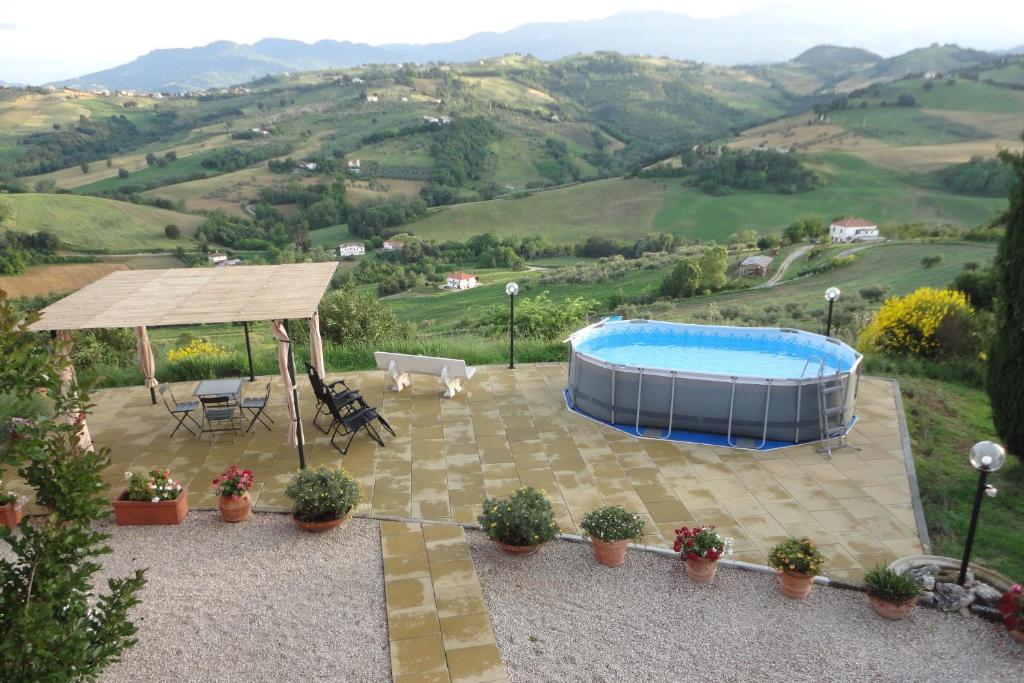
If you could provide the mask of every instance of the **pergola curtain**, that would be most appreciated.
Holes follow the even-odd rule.
[[[139,326],[134,328],[137,344],[138,367],[145,380],[144,384],[148,388],[154,388],[159,384],[155,377],[155,362],[146,326]]]
[[[323,350],[318,312],[314,311],[309,323],[309,336],[311,363],[316,370],[320,378],[325,378],[326,376],[324,365]]]
[[[61,395],[66,398],[71,390],[72,385],[77,383],[74,367],[70,359],[72,344],[71,334],[67,331],[59,331],[56,336],[56,351],[65,359],[60,371],[61,383]],[[79,445],[82,449],[91,451],[94,447],[88,427],[85,413],[80,412],[76,415],[66,414],[61,417],[69,424],[74,424],[78,427]]]
[[[282,320],[272,320],[271,325],[271,330],[278,343],[278,361],[281,380],[286,392],[286,402],[290,420],[288,436],[289,443],[293,446],[298,446],[298,419],[294,393],[295,387],[289,369],[288,356],[290,352],[289,346],[290,340]]]

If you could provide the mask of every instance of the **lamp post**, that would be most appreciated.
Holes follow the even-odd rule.
[[[514,307],[515,297],[518,292],[518,286],[516,282],[509,282],[506,286],[505,290],[510,299],[510,324],[509,369],[515,369],[514,356]]]
[[[996,471],[1001,468],[1005,461],[1006,454],[1003,447],[991,441],[982,441],[974,445],[970,450],[969,459],[972,466],[979,471],[979,478],[961,565],[957,583],[962,586],[965,581],[983,495],[986,493],[993,498],[996,494],[996,488],[985,485],[988,473]]]
[[[838,287],[829,287],[825,293],[825,298],[828,302],[828,309],[826,329],[826,336],[831,336],[831,330],[833,314],[833,309],[835,301],[839,299],[841,292]]]

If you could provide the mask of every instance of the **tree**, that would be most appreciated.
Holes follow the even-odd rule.
[[[716,291],[722,289],[727,284],[728,254],[726,249],[720,246],[712,246],[705,250],[701,255],[698,262],[700,273],[700,287],[705,290]]]
[[[89,405],[88,388],[72,380],[67,392],[62,387],[61,370],[65,362],[60,342],[28,331],[28,326],[39,317],[34,312],[24,316],[13,308],[4,294],[0,293],[0,350],[5,361],[0,367],[0,394],[25,395],[43,389],[52,408],[51,414],[17,425],[17,435],[0,454],[0,464],[17,468],[19,475],[35,489],[36,502],[53,510],[46,517],[20,523],[18,535],[0,526],[0,539],[10,547],[0,558],[0,681],[68,681],[93,680],[134,643],[135,625],[127,618],[145,582],[143,569],[126,578],[108,579],[108,592],[100,593],[92,579],[101,568],[95,559],[111,550],[102,543],[109,537],[93,528],[93,522],[109,514],[102,475],[110,464],[109,451],[82,447],[82,422],[67,417],[86,414]]]
[[[943,257],[940,253],[936,255],[932,255],[926,256],[921,259],[921,263],[922,267],[926,268],[931,268],[939,264],[943,261]]]
[[[1024,393],[1024,154],[1001,151],[1000,158],[1013,172],[1015,177],[1010,189],[1008,207],[1000,220],[1007,230],[999,245],[995,262],[997,287],[996,308],[996,330],[990,349],[987,387],[991,402],[995,427],[1010,452],[1024,458]]]
[[[90,169],[89,163],[85,162],[81,162],[80,167],[81,170],[83,174],[88,174]]]
[[[37,193],[53,193],[57,190],[57,185],[55,181],[47,177],[36,182],[34,187]]]
[[[780,236],[773,234],[763,236],[758,239],[756,245],[758,249],[767,250],[778,248],[781,244]]]
[[[689,297],[694,295],[701,283],[701,269],[698,263],[691,259],[684,259],[677,264],[662,283],[662,293],[672,297]]]
[[[169,239],[178,239],[181,235],[180,229],[177,225],[173,224],[169,224],[165,226],[164,231],[165,236]]]
[[[118,177],[123,179],[127,178],[131,175],[130,174],[128,170],[124,168],[119,168],[118,173]]]
[[[151,152],[145,156],[145,160],[148,166],[152,166],[157,163],[157,159],[156,155]]]
[[[342,347],[365,346],[377,346],[384,343],[392,342],[405,336],[406,330],[391,308],[371,294],[359,291],[350,285],[328,293],[323,299],[320,306],[321,327],[324,340]],[[296,326],[300,330],[305,326]],[[304,331],[297,334],[303,335]]]

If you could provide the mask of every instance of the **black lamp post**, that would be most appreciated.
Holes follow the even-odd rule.
[[[828,302],[828,309],[826,329],[826,336],[831,336],[831,330],[833,314],[833,309],[835,301],[840,297],[841,291],[836,287],[829,287],[825,293],[825,297]]]
[[[996,488],[985,485],[988,473],[996,471],[1004,464],[1006,455],[1003,447],[990,441],[983,441],[976,444],[971,448],[969,458],[970,464],[979,471],[979,478],[961,565],[957,583],[962,586],[965,581],[974,539],[983,494],[987,493],[993,498],[996,494]]]
[[[505,289],[506,293],[510,298],[510,324],[509,369],[515,369],[514,356],[514,301],[519,289],[517,283],[512,282],[507,284]]]

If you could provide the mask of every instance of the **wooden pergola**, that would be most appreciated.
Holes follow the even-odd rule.
[[[289,320],[308,320],[310,327],[310,349],[312,366],[324,377],[323,356],[317,308],[337,267],[335,262],[286,265],[119,271],[112,273],[43,309],[39,320],[29,328],[65,336],[72,330],[111,328],[134,328],[138,344],[139,367],[155,404],[155,367],[147,331],[148,327],[214,323],[243,323],[250,378],[254,379],[248,324],[255,321],[272,321],[272,330],[279,343],[279,363],[292,422],[289,435],[299,452],[300,466],[304,467],[303,437],[299,410],[294,357],[288,332]]]

